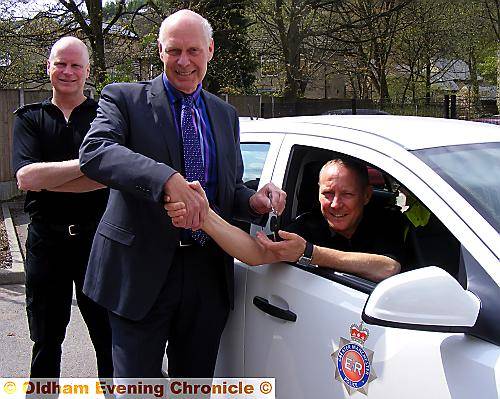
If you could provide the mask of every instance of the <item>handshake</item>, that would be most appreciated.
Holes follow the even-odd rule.
[[[208,200],[204,191],[199,182],[187,182],[178,172],[169,178],[164,186],[164,207],[168,214],[172,218],[172,222],[175,227],[190,229],[195,231],[203,228],[208,215],[212,212],[209,207]],[[263,215],[272,211],[276,212],[279,216],[284,210],[286,199],[286,193],[270,182],[250,197],[249,204],[252,210],[257,214]]]
[[[204,190],[198,181],[187,182],[188,187],[193,190],[195,194],[194,201],[190,202],[190,214],[188,211],[186,203],[181,201],[172,202],[170,195],[164,194],[164,207],[168,214],[172,218],[172,223],[175,227],[184,228],[189,228],[195,231],[203,228],[204,223],[210,210],[209,203]]]

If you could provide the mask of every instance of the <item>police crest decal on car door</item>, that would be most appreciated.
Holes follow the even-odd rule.
[[[349,394],[353,394],[354,392],[358,391],[366,395],[368,394],[368,386],[370,382],[377,378],[372,366],[374,352],[364,347],[364,344],[369,336],[369,330],[363,326],[363,321],[358,325],[354,323],[350,325],[350,340],[340,337],[339,349],[332,353],[331,355],[336,367],[335,378],[342,382],[345,386]]]

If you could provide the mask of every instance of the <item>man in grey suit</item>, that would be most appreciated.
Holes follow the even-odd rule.
[[[84,293],[108,310],[113,334],[113,363],[116,377],[160,377],[163,354],[168,340],[169,376],[174,377],[212,377],[220,339],[233,298],[233,259],[226,254],[199,229],[206,215],[203,198],[188,185],[188,181],[197,180],[202,184],[212,208],[226,220],[233,218],[258,221],[273,208],[279,212],[284,209],[285,193],[269,183],[256,193],[242,185],[243,168],[239,143],[239,126],[235,109],[202,89],[201,84],[214,51],[211,26],[203,17],[189,10],[182,10],[169,16],[161,25],[158,42],[159,53],[164,65],[164,73],[151,81],[131,84],[111,84],[102,91],[97,116],[80,149],[81,170],[89,177],[110,187],[110,198],[94,240],[84,287]],[[163,208],[164,198],[185,203],[187,212],[181,227],[175,227]]]

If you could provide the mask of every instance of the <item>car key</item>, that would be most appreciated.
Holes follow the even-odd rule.
[[[272,215],[270,221],[270,227],[273,234],[273,239],[275,242],[282,241],[282,239],[279,235],[278,233],[279,229],[278,224],[277,217],[276,215]]]
[[[279,229],[277,217],[277,213],[272,204],[272,195],[270,192],[268,196],[271,202],[271,213],[270,211],[271,216],[270,221],[270,228],[273,234],[273,239],[276,243],[277,242],[282,240],[278,233]]]

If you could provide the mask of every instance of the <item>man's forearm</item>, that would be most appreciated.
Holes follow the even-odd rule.
[[[78,159],[58,162],[40,162],[27,165],[23,167],[15,174],[18,182],[18,186],[21,190],[28,191],[38,191],[44,189],[49,190],[62,185],[77,178],[82,176],[82,172],[80,170]]]
[[[203,226],[203,230],[214,239],[221,248],[230,255],[249,265],[258,265],[266,263],[271,263],[276,261],[272,253],[266,250],[258,241],[248,234],[240,229],[228,223],[210,209]]]
[[[100,189],[105,188],[106,186],[91,179],[86,176],[80,176],[80,177],[62,184],[62,185],[48,189],[48,191],[63,192],[69,192],[78,193],[94,191]]]
[[[396,274],[400,271],[400,263],[389,257],[376,254],[363,253],[357,252],[346,252],[318,246],[314,246],[312,262],[319,266],[332,268],[340,272],[344,272],[352,274],[377,282]]]

